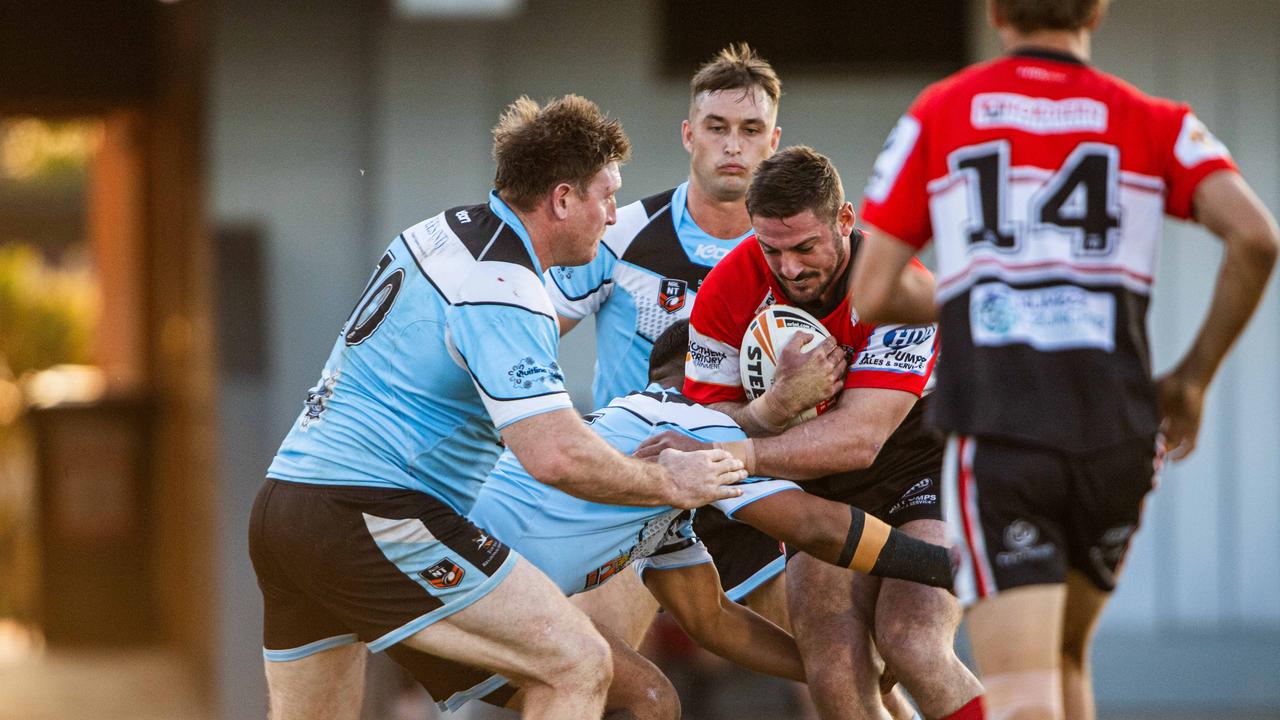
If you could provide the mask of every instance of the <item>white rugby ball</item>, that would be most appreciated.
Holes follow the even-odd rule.
[[[740,353],[740,373],[742,385],[749,399],[756,399],[772,386],[775,372],[781,353],[796,333],[807,333],[813,335],[813,339],[805,343],[802,349],[807,352],[822,343],[830,334],[820,321],[807,312],[795,307],[775,304],[761,311],[748,326],[742,341]],[[817,416],[819,408],[815,407],[805,411],[793,419],[788,425],[793,425]]]

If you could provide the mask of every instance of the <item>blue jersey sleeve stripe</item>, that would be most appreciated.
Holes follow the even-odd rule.
[[[488,301],[476,301],[474,302],[461,302],[453,303],[454,307],[485,306],[495,306],[508,307],[521,310],[545,318],[549,320],[558,327],[558,320],[553,316],[525,306],[511,303],[496,302]]]

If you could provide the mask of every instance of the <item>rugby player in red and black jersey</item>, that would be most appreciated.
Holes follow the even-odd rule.
[[[945,464],[947,516],[964,560],[958,585],[992,718],[1094,718],[1088,659],[1092,630],[1115,583],[1153,481],[1159,431],[1176,460],[1194,448],[1205,391],[1221,361],[1253,313],[1276,260],[1276,223],[1240,176],[1226,149],[1184,105],[1146,95],[1121,80],[1088,66],[1090,37],[1105,10],[1106,0],[993,0],[990,14],[1008,54],[958,73],[926,89],[897,124],[875,165],[863,212],[869,236],[853,277],[854,305],[865,318],[920,322],[938,319],[946,352],[931,413],[938,426],[950,434]],[[1152,381],[1145,319],[1165,214],[1197,221],[1224,240],[1226,249],[1211,307],[1189,352],[1166,377]],[[897,281],[914,253],[932,240],[938,253],[937,297]]]
[[[800,481],[807,491],[861,508],[913,536],[934,542],[946,538],[938,499],[942,441],[922,426],[923,396],[937,355],[933,325],[871,325],[856,318],[843,289],[861,238],[836,171],[827,158],[806,147],[792,147],[761,163],[746,198],[756,236],[733,250],[707,275],[692,314],[684,394],[732,416],[753,438],[727,447],[759,472]],[[785,563],[791,624],[804,660],[810,691],[822,717],[884,717],[885,708],[878,690],[884,663],[891,675],[902,682],[927,718],[981,718],[981,685],[952,652],[960,611],[954,597],[936,588],[826,568],[802,553]],[[782,352],[773,386],[749,403],[739,375],[739,353],[744,332],[759,310],[773,303],[797,306],[818,318],[833,336],[808,354],[800,350],[808,335],[797,335]],[[801,412],[835,395],[835,401],[814,419],[787,427]],[[918,264],[905,270],[906,282],[932,289],[930,274]],[[682,446],[674,436],[666,436],[647,450]]]

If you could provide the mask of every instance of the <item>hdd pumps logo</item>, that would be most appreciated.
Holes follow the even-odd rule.
[[[665,278],[660,281],[658,299],[660,307],[668,313],[675,313],[684,307],[686,303],[687,288],[688,284],[685,280]]]
[[[422,577],[434,588],[443,590],[456,587],[465,576],[465,569],[457,565],[449,559],[444,559],[431,566],[421,573]]]

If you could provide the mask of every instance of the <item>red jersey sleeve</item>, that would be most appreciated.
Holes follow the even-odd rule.
[[[874,226],[918,249],[927,245],[933,234],[931,224],[927,186],[927,109],[926,96],[922,95],[907,113],[900,118],[888,137],[875,162],[872,175],[865,189],[861,215],[863,223]]]
[[[845,382],[845,388],[876,388],[901,390],[921,397],[931,376],[937,357],[936,345],[937,333],[936,325],[910,325],[887,324],[869,327],[861,346],[851,362]]]
[[[1157,109],[1161,131],[1159,137],[1163,146],[1160,150],[1165,160],[1165,180],[1167,188],[1165,213],[1181,219],[1190,219],[1193,212],[1192,201],[1196,188],[1205,177],[1218,170],[1238,170],[1228,150],[1193,113],[1190,107],[1184,104],[1166,103]]]
[[[745,256],[744,246],[755,241],[748,239],[717,264],[703,281],[696,294],[690,317],[689,346],[685,367],[684,395],[702,404],[727,401],[746,401],[746,395],[741,383],[739,360],[741,341],[751,317],[740,309],[742,293],[733,293],[733,288],[740,283]]]

